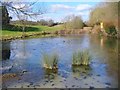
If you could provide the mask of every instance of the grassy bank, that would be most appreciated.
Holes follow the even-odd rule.
[[[57,26],[50,27],[46,26],[27,26],[25,30],[25,36],[42,35],[41,34],[46,32],[47,33],[52,33],[56,31],[61,30],[63,29],[61,25],[57,25]],[[2,34],[1,37],[2,35],[2,40],[7,40],[12,39],[21,38],[23,34],[22,29],[20,27],[14,26],[14,28],[11,24],[11,26],[4,27],[2,30]]]

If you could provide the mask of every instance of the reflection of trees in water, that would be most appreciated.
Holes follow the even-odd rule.
[[[58,70],[54,70],[44,69],[45,73],[45,78],[49,80],[53,79],[57,76]]]
[[[24,58],[26,55],[26,51],[25,47],[26,49],[25,45],[25,41],[23,40],[21,47],[22,47],[22,54]]]
[[[13,61],[15,68],[16,66],[16,69],[20,70],[21,69],[22,70],[23,69],[25,65],[24,66],[24,62],[27,57],[26,52],[27,54],[26,48],[26,44],[24,40],[22,40],[22,41],[18,43],[19,42],[15,42],[17,43],[17,48],[14,52],[15,54],[14,59],[14,63]]]
[[[12,41],[15,42],[11,44],[11,42],[2,42],[2,60],[8,60],[4,62],[2,62],[3,67],[6,68],[8,67],[9,70],[9,66],[11,68],[15,68],[11,70],[15,70],[13,71],[17,72],[15,71],[19,71],[23,70],[24,66],[25,68],[24,60],[25,62],[25,57],[28,57],[26,55],[27,51],[26,53],[26,47],[24,39],[23,41],[19,42],[21,41],[17,42],[19,41]]]
[[[92,70],[90,66],[86,66],[80,65],[82,66],[72,66],[72,75],[75,77],[79,77],[83,75],[86,76],[90,73],[91,69]]]
[[[100,40],[102,41],[100,42],[102,50],[104,50],[104,53],[109,55],[109,54],[113,53],[116,54],[114,53],[118,54],[118,40],[114,38],[103,38],[103,36]]]
[[[117,40],[112,38],[107,38],[104,43],[107,48],[116,48],[117,42]]]
[[[112,76],[110,77],[114,79],[112,80],[117,80],[118,78],[117,74],[118,76],[118,40],[114,38],[101,37],[103,45],[102,47],[101,45],[102,49],[100,50],[103,50],[102,56],[100,52],[100,54],[104,59],[104,61],[103,62],[107,65],[105,69],[107,73],[108,76]]]
[[[106,54],[110,52],[116,52],[118,48],[118,40],[114,38],[104,37],[100,37],[96,36],[96,37],[91,36],[90,42],[92,47],[94,48],[92,50],[94,51],[95,49],[98,54],[98,50],[100,52],[101,50],[103,54],[103,52]]]
[[[6,60],[10,58],[10,53],[11,55],[10,48],[10,42],[2,42],[2,60]]]

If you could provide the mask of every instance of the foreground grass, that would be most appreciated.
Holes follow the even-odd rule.
[[[46,26],[27,26],[25,30],[25,35],[33,35],[38,34],[43,32],[47,32],[51,33],[56,31],[61,30],[63,29],[61,25],[57,25],[57,26],[50,27]],[[3,40],[4,39],[17,37],[21,37],[23,34],[23,33],[20,27],[16,27],[15,25],[15,27],[9,26],[2,29],[2,36],[1,34]]]
[[[86,51],[82,51],[74,52],[73,55],[72,60],[72,64],[73,66],[86,65],[86,66],[89,65],[92,58],[91,59],[91,55],[90,55],[88,50],[84,50]]]
[[[58,61],[58,55],[56,54],[51,55],[45,54],[43,56],[44,64],[44,68],[49,69],[57,69]]]
[[[49,54],[49,55],[44,53],[43,56],[43,66],[45,70],[45,73],[50,75],[51,74],[53,73],[57,73],[58,69],[58,55],[56,54]]]

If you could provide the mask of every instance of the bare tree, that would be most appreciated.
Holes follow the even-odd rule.
[[[83,28],[83,22],[80,16],[70,15],[71,16],[66,16],[64,19],[64,25],[63,25],[65,29],[79,29]]]
[[[46,9],[45,8],[42,4],[38,3],[37,2],[38,1],[32,2],[23,2],[22,0],[17,2],[17,0],[15,3],[15,0],[13,1],[14,0],[10,1],[12,0],[7,0],[2,2],[1,0],[0,3],[1,5],[7,7],[9,13],[10,12],[14,13],[14,15],[19,19],[21,26],[22,24],[22,28],[23,34],[25,32],[25,28],[26,26],[25,21],[27,21],[29,19],[34,19],[34,21],[37,17],[38,16],[42,15],[42,14],[46,13]],[[38,4],[37,6],[37,10],[35,6],[35,4],[36,6],[36,2]]]
[[[119,15],[118,14],[120,9],[119,8],[119,2],[101,2],[103,3],[99,3],[101,4],[97,6],[92,10],[91,9],[89,22],[91,26],[98,25],[100,25],[100,23],[105,23],[103,24],[105,32],[109,34],[110,35],[114,35],[112,34],[119,36],[117,34],[119,33],[118,24],[119,19]],[[108,1],[110,0],[106,0]]]

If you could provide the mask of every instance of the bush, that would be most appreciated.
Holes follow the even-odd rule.
[[[45,54],[43,55],[44,65],[45,70],[46,69],[53,70],[54,68],[54,70],[58,68],[58,55],[56,54],[51,55]]]
[[[88,50],[86,50],[82,52],[81,51],[75,52],[73,54],[72,60],[72,64],[73,66],[84,65],[89,65],[90,63],[91,57]]]
[[[72,15],[65,17],[65,18],[63,26],[65,29],[81,29],[85,26],[84,25],[82,18],[79,16]]]
[[[117,34],[117,31],[114,25],[109,25],[105,24],[107,25],[103,28],[105,28],[105,32],[109,35],[112,35],[113,36]]]
[[[92,30],[92,33],[100,34],[101,32],[101,30],[100,25],[95,25]]]

